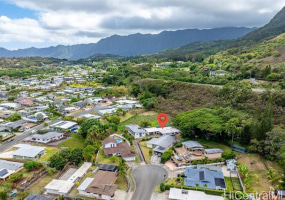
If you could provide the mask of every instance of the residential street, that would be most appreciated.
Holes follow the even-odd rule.
[[[144,165],[142,166],[137,168],[132,172],[132,176],[135,182],[136,188],[135,186],[135,191],[132,197],[132,200],[148,200],[150,199],[152,194],[155,187],[162,182],[167,179],[168,175],[167,171],[163,168],[159,166],[151,165]]]
[[[0,153],[4,152],[6,150],[16,144],[20,142],[30,135],[30,134],[32,130],[37,130],[35,131],[42,129],[44,127],[42,122],[42,124],[39,125],[31,129],[24,132],[20,135],[13,138],[14,140],[10,142],[6,142],[6,143],[1,145],[0,148]],[[51,124],[61,121],[61,118],[58,119],[51,122],[48,122],[48,124]]]

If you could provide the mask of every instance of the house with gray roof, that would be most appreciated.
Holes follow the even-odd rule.
[[[134,138],[138,138],[145,137],[146,133],[146,131],[142,128],[136,124],[132,124],[124,126],[128,129],[128,132],[129,134],[134,136]]]
[[[47,143],[54,140],[58,140],[62,138],[63,137],[63,133],[55,132],[46,132],[48,133],[40,134],[34,134],[31,139],[33,141],[41,143]]]
[[[175,137],[168,135],[162,135],[161,137],[157,138],[153,138],[147,142],[147,147],[152,148],[155,154],[160,155],[170,148],[176,141]]]
[[[44,147],[34,146],[26,144],[19,144],[14,146],[19,148],[13,152],[13,158],[15,159],[30,160],[34,160],[41,157],[45,152],[45,148]]]
[[[186,167],[185,172],[185,174],[186,178],[184,180],[184,185],[190,187],[196,187],[196,184],[198,184],[200,188],[205,188],[217,190],[225,190],[226,188],[224,176],[221,168],[216,170],[210,170],[206,168],[197,168],[197,169],[190,167]]]
[[[0,179],[3,180],[4,180],[12,174],[16,172],[17,172],[22,169],[23,165],[23,163],[8,161],[4,160],[0,160]]]

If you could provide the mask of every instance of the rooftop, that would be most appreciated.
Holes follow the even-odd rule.
[[[18,149],[13,152],[13,156],[17,156],[30,157],[34,157],[36,156],[43,151],[45,151],[45,149],[46,148],[37,146],[33,146],[26,144],[19,144],[14,146],[19,147],[19,149]]]

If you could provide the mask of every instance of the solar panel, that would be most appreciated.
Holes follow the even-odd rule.
[[[2,177],[6,175],[7,173],[8,175],[8,170],[6,169],[2,169],[0,172],[0,176]]]
[[[201,181],[205,180],[205,176],[204,171],[200,171],[199,174],[200,181]]]
[[[226,188],[224,179],[219,178],[215,178],[215,184],[216,186],[220,186],[222,188]]]

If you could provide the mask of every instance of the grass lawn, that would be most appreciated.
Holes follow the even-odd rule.
[[[76,134],[73,134],[72,137],[66,140],[59,144],[60,147],[69,147],[71,149],[80,148],[84,148],[84,143],[85,139],[82,137]]]
[[[108,164],[117,165],[118,167],[119,162],[119,158],[117,159],[112,159],[116,157],[110,156],[112,157],[106,157],[102,148],[102,146],[99,150],[99,152],[96,162],[100,164]]]
[[[39,162],[43,161],[44,162],[48,161],[49,158],[54,154],[60,151],[60,149],[56,147],[45,147],[46,151],[46,152],[42,157],[38,159]]]
[[[128,188],[128,184],[127,179],[123,176],[119,176],[115,183],[116,184],[118,185],[118,189],[126,191]]]
[[[140,146],[143,154],[147,163],[150,163],[151,157],[149,154],[149,152],[150,148],[147,148],[146,145],[146,141],[142,141],[141,143],[140,141]]]
[[[225,181],[226,187],[228,191],[233,191],[233,187],[232,182],[230,177],[225,177]]]
[[[269,191],[272,186],[267,177],[268,168],[272,167],[277,173],[278,174],[282,174],[282,171],[280,167],[277,163],[269,161],[266,160],[259,155],[257,154],[245,154],[244,156],[238,159],[239,164],[240,163],[244,163],[248,168],[249,172],[249,181],[248,186],[245,186],[247,192],[256,192]]]
[[[51,175],[46,175],[46,176],[40,179],[36,182],[28,189],[29,193],[34,194],[41,192],[44,188],[52,179],[56,177],[57,173],[54,174],[50,176]]]

